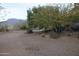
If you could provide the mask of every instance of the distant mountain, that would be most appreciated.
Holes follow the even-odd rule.
[[[10,18],[12,19],[8,19],[6,22],[6,24],[10,25],[14,25],[18,23],[22,23],[26,21],[27,20],[20,19]]]

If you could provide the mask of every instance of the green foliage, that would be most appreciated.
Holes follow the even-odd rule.
[[[0,32],[5,32],[9,31],[8,26],[4,24],[3,25],[1,21],[0,23]]]
[[[9,31],[8,28],[7,24],[4,24],[4,23],[0,21],[0,32],[5,32]],[[0,16],[1,14],[2,16],[1,11],[5,9],[4,7],[0,6]],[[3,17],[4,16],[0,17],[0,20],[4,19],[3,18]]]
[[[37,7],[32,8],[32,10],[30,10],[26,11],[29,12],[26,14],[28,14],[27,18],[28,17],[27,21],[28,19],[28,24],[32,25],[31,26],[31,28],[35,28],[44,29],[51,29],[57,26],[59,26],[65,23],[62,22],[64,22],[63,18],[65,17],[62,17],[62,15],[60,11],[58,6],[41,6]]]
[[[28,28],[28,24],[27,26],[26,22],[22,22],[24,23],[16,23],[18,24],[14,25],[14,29],[23,30],[27,30]]]
[[[1,27],[0,32],[8,32],[9,31],[8,28],[2,28]]]
[[[79,10],[78,12],[79,9],[71,11],[71,16],[70,14],[68,18],[74,23],[75,22],[79,22]]]
[[[23,24],[20,26],[18,27],[22,30],[25,30],[29,28],[24,24]]]
[[[45,6],[33,7],[33,8],[28,10],[27,13],[28,17],[27,15],[28,20],[27,18],[29,28],[31,28],[31,29],[33,28],[46,29],[44,30],[51,29],[58,27],[63,26],[70,24],[72,24],[74,22],[78,22],[79,20],[79,10],[78,12],[79,8],[75,7],[77,8],[73,7],[75,8],[71,8],[72,6],[72,4],[69,4],[65,6],[66,5],[61,4],[62,5],[58,6],[60,5],[52,6],[47,5],[49,6]]]

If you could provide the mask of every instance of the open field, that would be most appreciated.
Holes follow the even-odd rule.
[[[35,34],[36,33],[30,34],[25,33],[25,31],[11,31],[13,32],[1,33],[0,34],[0,55],[3,56],[61,56],[59,55],[64,56],[76,56],[74,55],[79,56],[79,39],[77,38],[68,37],[64,36],[58,39],[54,39],[44,38],[39,35]]]

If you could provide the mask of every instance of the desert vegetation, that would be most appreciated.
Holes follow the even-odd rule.
[[[50,33],[53,37],[53,35],[59,37],[60,34],[66,32],[66,30],[69,34],[69,32],[73,32],[77,31],[78,33],[79,29],[79,4],[77,3],[72,4],[74,3],[72,3],[68,3],[70,4],[57,4],[54,6],[50,5],[44,6],[33,7],[32,9],[27,10],[27,16],[28,14],[27,18],[28,26],[29,30],[28,28],[29,32],[32,32],[32,30],[38,28],[40,31],[40,29],[44,29],[42,33]]]
[[[8,25],[2,22],[0,22],[0,32],[5,32],[10,31],[8,29]],[[4,7],[0,6],[0,20],[5,19],[3,18],[6,17],[1,15],[1,11],[5,9]]]
[[[60,35],[65,34],[65,33],[69,35],[67,36],[72,36],[73,33],[76,32],[78,33],[79,29],[79,10],[78,12],[79,8],[79,3],[69,3],[65,4],[67,3],[61,3],[63,4],[58,4],[52,5],[54,4],[49,4],[44,6],[40,6],[40,4],[38,7],[34,7],[30,9],[27,10],[27,21],[26,21],[23,23],[18,23],[12,27],[15,29],[23,30],[27,30],[28,33],[33,33],[33,30],[38,30],[38,33],[39,31],[42,35],[42,37],[45,37],[45,35],[49,35],[51,37],[55,37],[53,38],[60,37]],[[10,31],[8,30],[10,30],[8,25],[1,22],[0,23],[0,32]],[[5,9],[4,7],[0,6],[0,12]]]
[[[13,16],[15,15],[15,19],[14,17],[13,19],[10,15],[9,17],[11,17],[7,21],[1,21],[3,19],[4,20],[5,17],[6,19],[5,15],[2,17],[0,17],[0,47],[0,56],[79,56],[79,3],[68,3],[64,4],[64,3],[59,4],[59,3],[54,4],[40,5],[39,6],[28,9],[27,12],[27,16],[24,17],[27,17],[27,20],[22,19],[18,19],[17,16],[17,14],[19,17],[24,15],[20,13],[21,11],[22,12],[26,15],[26,13],[23,12],[26,8],[27,9],[24,4],[20,5],[22,4],[14,4],[16,3],[8,4],[8,3],[4,5],[9,5],[10,7],[8,8],[12,8],[13,11],[13,7],[14,8],[18,10],[15,11],[15,14],[14,13],[12,10],[11,12],[13,12],[12,14],[9,14]],[[1,15],[1,11],[5,9],[4,7],[0,6],[0,15]],[[24,10],[21,10],[20,9],[22,9],[23,6]],[[20,11],[19,12],[19,13],[17,12],[19,9]],[[19,16],[19,14],[20,14],[22,15]],[[27,4],[26,4],[27,6],[29,5]],[[9,24],[6,24],[7,23]],[[57,39],[59,40],[56,40]]]

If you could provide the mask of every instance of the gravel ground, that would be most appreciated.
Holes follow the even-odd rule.
[[[46,38],[41,37],[41,36],[34,33],[32,34],[28,34],[24,32],[26,31],[11,31],[13,32],[1,33],[0,34],[0,56],[79,56],[79,39],[77,38],[75,38],[64,36],[58,39],[51,39],[46,37]]]

